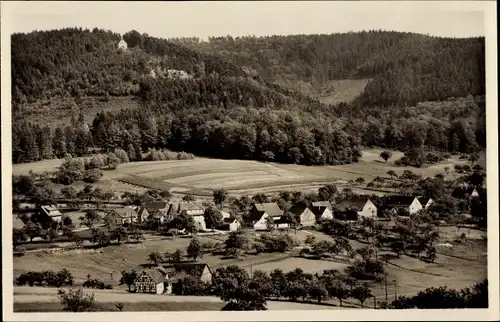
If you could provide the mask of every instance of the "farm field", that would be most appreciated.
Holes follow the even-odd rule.
[[[166,189],[177,195],[188,193],[199,196],[211,196],[212,190],[222,188],[226,189],[232,195],[254,194],[260,192],[271,194],[283,190],[293,190],[310,191],[315,190],[326,183],[336,183],[341,187],[350,181],[362,176],[367,183],[378,176],[388,178],[387,171],[392,170],[399,174],[408,169],[425,177],[441,173],[446,174],[444,169],[447,165],[451,170],[454,164],[465,163],[456,156],[435,165],[416,168],[396,167],[393,162],[402,156],[403,152],[394,152],[392,157],[387,163],[382,161],[379,156],[381,149],[364,150],[362,159],[357,163],[335,166],[306,166],[290,164],[267,163],[255,161],[197,158],[190,160],[182,160],[147,162],[138,162],[121,164],[117,169],[103,172],[104,176],[95,186],[105,189],[109,189],[118,193],[129,192],[142,192],[147,188]],[[36,173],[46,171],[55,171],[62,161],[58,159],[33,163],[13,165],[13,174],[27,174],[31,169]],[[372,193],[376,191],[355,187],[359,192]]]
[[[487,253],[485,233],[473,229],[468,234],[466,229],[458,229],[444,226],[439,243],[451,243],[454,248],[438,247],[437,251],[438,255],[434,263],[428,263],[403,255],[398,259],[391,259],[388,264],[388,294],[390,300],[396,295],[412,295],[429,287],[444,285],[458,289],[475,284],[487,276]],[[138,244],[112,245],[97,252],[81,252],[77,254],[73,251],[57,252],[46,251],[26,252],[24,256],[14,258],[14,276],[30,270],[58,270],[65,267],[74,275],[76,284],[81,284],[89,273],[94,278],[101,279],[107,284],[112,284],[117,292],[125,291],[125,286],[119,286],[120,270],[135,268],[140,271],[141,265],[148,264],[147,257],[150,252],[171,252],[178,248],[185,249],[189,243],[189,238],[179,238],[173,239],[162,237],[157,237]],[[279,268],[286,272],[299,267],[310,273],[319,273],[326,269],[335,269],[342,270],[347,264],[326,260],[316,260],[297,257],[292,253],[269,253],[258,255],[248,255],[238,259],[226,259],[206,253],[201,260],[214,269],[221,266],[238,265],[250,273],[256,270],[270,271]],[[327,240],[332,238],[317,231],[297,231],[296,238],[303,243],[307,235],[314,234],[318,240]],[[373,291],[379,302],[385,295],[384,284],[374,284]],[[224,236],[198,236],[201,243],[223,241]],[[459,243],[455,241],[462,232],[466,232],[468,238]],[[350,241],[354,248],[364,247],[360,242]],[[336,304],[335,300],[329,300],[328,303]],[[33,302],[28,297],[25,302]],[[380,255],[385,253],[382,249]]]
[[[216,297],[184,296],[161,296],[145,294],[130,294],[125,291],[115,290],[105,290],[85,289],[86,292],[91,292],[95,294],[96,304],[96,311],[118,311],[115,304],[120,302],[124,304],[124,311],[218,311],[226,304]],[[15,287],[14,292],[14,312],[48,312],[61,311],[62,309],[57,297],[57,289],[53,288],[31,287]],[[267,306],[268,310],[312,310],[345,309],[332,306],[322,306],[306,303],[294,303],[283,301],[268,301]]]

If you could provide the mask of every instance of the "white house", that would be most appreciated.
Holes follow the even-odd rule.
[[[127,42],[122,38],[119,42],[118,45],[118,49],[125,50],[128,48]]]
[[[420,203],[423,207],[424,209],[428,209],[434,202],[432,198],[428,198],[422,197],[420,198],[418,198]]]
[[[206,225],[204,215],[205,210],[203,207],[191,202],[181,202],[179,203],[170,203],[170,207],[168,212],[169,216],[174,216],[183,213],[187,214],[188,216],[192,216],[197,230],[206,230]]]
[[[314,214],[316,219],[316,221],[327,220],[332,219],[333,217],[332,207],[330,202],[328,201],[319,201],[317,202],[313,202],[311,206],[311,210]]]
[[[314,213],[307,207],[304,205],[299,205],[291,208],[290,211],[293,214],[299,219],[299,222],[301,226],[310,226],[314,225],[316,221],[316,217]]]
[[[388,196],[386,199],[386,207],[391,211],[396,214],[397,213],[401,213],[401,211],[405,212],[410,215],[414,214],[423,209],[422,205],[416,197],[412,196],[399,196],[395,195],[393,196]]]
[[[232,217],[229,218],[223,218],[221,225],[219,227],[220,230],[226,230],[231,232],[236,231],[241,227],[241,224],[236,218]]]
[[[165,286],[168,285],[168,277],[165,273],[163,269],[144,269],[139,275],[133,283],[132,288],[135,292],[160,294],[167,293],[167,294],[171,292],[171,285],[168,289],[168,292],[165,292]]]
[[[343,201],[336,205],[336,212],[341,215],[347,220],[356,220],[362,218],[377,218],[377,207],[369,198],[365,197],[361,197],[359,198],[353,198]]]
[[[267,222],[267,218],[271,217],[273,221],[279,222],[279,221],[283,215],[283,212],[276,203],[264,203],[260,204],[254,204],[251,209],[246,219],[248,225],[253,227],[256,230],[268,230]],[[284,223],[279,223],[279,228],[283,228],[288,225]]]
[[[61,222],[62,218],[62,215],[60,211],[53,205],[43,205],[45,206],[41,206],[41,213],[54,221],[59,222]]]

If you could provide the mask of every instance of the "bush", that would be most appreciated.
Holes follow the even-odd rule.
[[[129,162],[129,158],[127,154],[123,149],[117,148],[114,151],[115,156],[121,161],[118,163],[127,163]]]
[[[63,306],[64,311],[76,312],[80,312],[91,311],[95,304],[94,294],[84,294],[82,288],[74,288],[66,291],[62,289],[58,290],[58,295]]]
[[[50,270],[38,272],[36,271],[32,271],[25,273],[21,274],[16,280],[16,285],[22,286],[27,284],[30,286],[39,286],[60,287],[66,285],[73,286],[74,279],[71,273],[66,269],[62,269],[56,273]]]
[[[107,284],[107,286],[103,281],[96,279],[90,279],[90,277],[81,285],[85,288],[104,289],[111,289],[113,288],[111,284]]]
[[[93,168],[95,169],[90,169],[85,171],[83,177],[83,181],[87,183],[94,183],[98,181],[103,175],[102,171],[99,169]]]

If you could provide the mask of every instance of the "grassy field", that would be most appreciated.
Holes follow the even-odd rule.
[[[388,264],[388,291],[389,299],[393,299],[395,295],[413,295],[428,287],[444,285],[458,289],[472,285],[487,277],[487,253],[485,233],[477,230],[458,229],[454,227],[442,227],[440,243],[451,243],[454,248],[437,247],[438,256],[434,263],[429,263],[404,255],[398,259],[390,260]],[[177,249],[185,249],[190,242],[189,238],[178,238],[174,240],[163,237],[152,237],[140,244],[131,244],[113,245],[96,252],[87,253],[83,252],[67,251],[59,253],[47,251],[26,252],[24,256],[14,258],[14,276],[30,270],[58,270],[66,267],[75,277],[75,282],[80,285],[86,278],[87,274],[113,285],[117,292],[125,290],[125,286],[119,286],[120,271],[126,269],[142,270],[140,266],[148,263],[147,257],[150,252],[171,252]],[[226,259],[206,253],[201,260],[214,269],[220,266],[237,265],[251,273],[257,270],[269,271],[279,268],[286,272],[301,267],[305,272],[320,273],[326,269],[337,269],[341,270],[348,265],[326,260],[315,260],[296,257],[293,253],[270,253],[258,255],[247,255],[239,259]],[[327,240],[332,238],[317,231],[298,231],[295,236],[302,244],[307,235],[314,234],[318,240]],[[373,292],[380,301],[385,295],[384,284],[374,284]],[[224,240],[224,236],[199,236],[201,243],[210,242],[214,243]],[[466,233],[467,239],[459,243],[457,240],[462,232]],[[350,241],[354,248],[364,247],[360,242]],[[258,234],[251,234],[249,238],[255,238]],[[388,251],[381,250],[380,255]],[[328,302],[335,304],[335,299]]]
[[[446,174],[444,169],[447,165],[452,170],[454,164],[466,162],[455,156],[438,164],[416,168],[395,167],[394,162],[404,154],[396,151],[388,162],[384,162],[379,158],[380,149],[365,150],[359,163],[335,166],[306,166],[290,164],[267,163],[255,161],[227,160],[200,158],[189,160],[160,161],[156,162],[137,162],[120,165],[116,170],[104,171],[104,177],[94,185],[117,193],[130,192],[141,192],[148,188],[167,189],[178,195],[189,193],[200,196],[211,196],[212,189],[225,188],[233,195],[253,194],[260,192],[271,194],[284,190],[293,190],[310,191],[315,190],[326,183],[337,183],[340,187],[359,177],[363,177],[367,183],[378,176],[389,178],[387,171],[392,170],[399,174],[408,169],[425,177],[441,173]],[[35,172],[54,171],[61,164],[61,160],[49,160],[36,163],[13,165],[13,174],[27,174],[31,169]],[[358,192],[373,193],[373,191],[361,187],[357,187]]]

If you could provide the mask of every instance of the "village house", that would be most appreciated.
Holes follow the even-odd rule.
[[[118,43],[118,49],[125,50],[128,48],[128,45],[126,41],[122,38]]]
[[[205,212],[204,208],[200,206],[195,203],[189,202],[182,202],[178,203],[173,203],[171,204],[168,212],[169,216],[175,216],[185,212],[188,216],[192,216],[197,230],[206,230],[206,225],[204,216],[204,212]]]
[[[107,212],[104,218],[105,223],[110,226],[121,226],[125,224],[137,223],[138,219],[137,212],[132,208],[126,207],[124,208],[118,208],[110,210]]]
[[[192,276],[204,283],[212,284],[213,278],[213,274],[210,268],[207,264],[203,263],[179,263],[168,266],[164,266],[168,276],[169,283],[174,284],[179,280],[187,275]]]
[[[236,231],[241,227],[241,223],[235,218],[233,217],[229,217],[227,218],[223,218],[221,223],[219,227],[217,228],[220,230],[229,231],[231,232]]]
[[[269,217],[271,217],[278,229],[288,227],[288,223],[280,222],[281,217],[283,216],[283,212],[276,203],[263,203],[261,204],[254,204],[251,209],[246,219],[248,225],[252,227],[256,230],[268,230],[267,219]]]
[[[359,197],[355,198],[351,198],[343,201],[339,203],[335,206],[335,212],[336,216],[340,219],[347,220],[357,220],[363,218],[377,218],[377,206],[367,197]]]
[[[409,215],[415,214],[423,209],[422,205],[416,197],[412,196],[403,196],[395,195],[391,196],[388,196],[385,201],[386,209],[395,214],[400,214],[405,213]]]
[[[310,209],[314,214],[317,222],[323,220],[328,220],[333,218],[333,214],[332,210],[333,210],[331,203],[328,201],[316,201],[318,202],[313,202]]]
[[[61,222],[62,220],[62,214],[58,209],[58,208],[53,205],[45,205],[40,207],[40,215],[46,218],[56,222]]]
[[[229,218],[232,217],[232,210],[228,208],[225,207],[220,210],[220,214],[221,214],[223,219],[225,218]]]
[[[139,211],[139,217],[147,219],[144,221],[153,221],[158,224],[162,224],[166,222],[169,216],[168,214],[170,205],[166,202],[153,202],[144,205]]]
[[[434,202],[432,198],[426,197],[420,197],[418,198],[420,203],[423,207],[424,209],[428,209]]]
[[[458,187],[452,192],[452,196],[459,199],[470,199],[479,197],[479,193],[477,189],[474,187],[468,187],[462,188],[464,187]]]
[[[306,206],[304,205],[296,205],[291,208],[290,211],[297,219],[298,223],[302,226],[312,226],[315,224],[316,220],[315,214]]]
[[[133,284],[132,290],[139,293],[170,294],[172,288],[169,282],[168,277],[164,269],[160,267],[152,268],[145,269],[140,273],[136,279]]]

